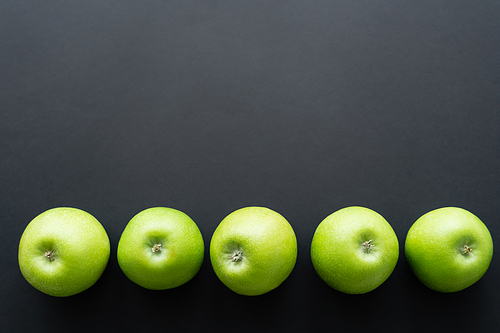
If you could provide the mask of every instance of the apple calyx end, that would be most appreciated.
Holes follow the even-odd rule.
[[[371,244],[372,240],[367,240],[369,241],[366,241],[362,243],[363,249],[364,252],[368,254],[369,252],[370,254],[370,252],[374,246],[375,245]]]
[[[162,248],[162,245],[160,244],[154,244],[151,250],[154,254],[155,253],[161,252]]]
[[[472,247],[471,249],[468,245],[464,245],[461,252],[463,256],[464,255],[468,255],[471,251],[472,253]]]
[[[48,250],[46,251],[45,252],[44,257],[50,262],[54,261],[55,259],[55,255],[53,251],[52,250]]]
[[[237,262],[242,260],[243,256],[243,255],[242,251],[238,250],[234,250],[233,254],[230,257],[232,262]]]

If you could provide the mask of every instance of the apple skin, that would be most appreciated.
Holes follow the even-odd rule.
[[[30,284],[37,289],[51,296],[64,297],[79,293],[91,287],[101,276],[107,265],[110,254],[110,244],[108,236],[104,228],[91,214],[76,208],[59,207],[48,210],[35,217],[28,225],[22,235],[19,245],[18,259],[21,273]]]
[[[254,296],[264,294],[278,287],[290,274],[295,266],[297,255],[297,243],[296,236],[292,227],[282,215],[268,208],[262,207],[244,207],[233,212],[223,219],[213,234],[210,246],[210,256],[213,269],[219,279],[231,290],[240,295]]]
[[[153,207],[141,211],[131,219],[125,228],[119,241],[117,252],[118,263],[125,275],[133,282],[147,289],[156,290],[162,290],[174,288],[184,284],[193,278],[201,268],[204,256],[204,243],[202,235],[196,223],[186,214],[176,209],[163,207]]]
[[[462,290],[474,284],[486,273],[492,259],[493,251],[493,242],[489,230],[480,219],[465,209],[454,207],[444,207],[429,212],[420,217],[410,228],[407,235],[405,245],[405,254],[410,267],[418,279],[429,288],[440,292],[449,293]]]
[[[397,236],[388,222],[378,213],[368,208],[353,206],[341,209],[331,214],[322,221],[315,231],[311,245],[311,259],[314,267],[320,278],[337,291],[349,294],[361,294],[369,292],[380,286],[392,273],[397,263],[399,256],[399,246]]]

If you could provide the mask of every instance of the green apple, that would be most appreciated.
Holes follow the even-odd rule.
[[[237,210],[226,216],[216,229],[212,237],[210,247],[210,258],[214,271],[223,284],[236,293],[243,295],[260,295],[268,292],[278,287],[289,275],[295,266],[297,255],[297,241],[293,228],[283,216],[273,210],[262,207],[246,207]]]
[[[419,218],[411,227],[408,232],[405,245],[405,254],[410,267],[418,279],[425,285],[434,290],[442,292],[454,292],[462,290],[477,282],[486,272],[492,259],[493,251],[493,242],[489,230],[480,219],[465,209],[454,207],[445,207],[428,212]]]
[[[315,231],[311,245],[311,258],[314,268],[320,277],[331,287],[339,291],[349,294],[361,294],[369,292],[381,285],[392,273],[397,263],[399,255],[399,246],[397,236],[388,222],[379,213],[367,208],[354,206],[341,209],[326,217],[319,225]]]
[[[79,209],[61,207],[48,210],[35,217],[28,225],[22,235],[19,245],[18,259],[21,273],[30,284],[37,289],[49,295],[61,297],[74,295],[88,289],[99,279],[107,265],[110,254],[110,243],[106,232],[102,225],[90,214]]]
[[[193,278],[199,270],[202,264],[204,256],[204,243],[201,232],[195,222],[186,214],[176,209],[163,207],[155,207],[141,211],[131,219],[125,228],[120,238],[117,251],[117,257],[120,268],[129,279],[140,286],[153,290],[161,290],[174,288],[184,284]]]

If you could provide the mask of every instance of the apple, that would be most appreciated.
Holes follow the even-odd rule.
[[[176,209],[163,207],[153,207],[141,211],[128,222],[119,240],[117,252],[117,257],[120,268],[129,279],[138,285],[150,290],[161,290],[174,288],[184,284],[193,278],[199,270],[202,264],[204,256],[204,243],[201,232],[195,222],[186,214]]]
[[[397,236],[388,222],[378,213],[368,208],[353,206],[341,209],[326,217],[318,226],[314,234],[311,245],[311,258],[313,266],[320,278],[337,291],[349,294],[361,294],[369,292],[380,286],[392,273],[397,263],[399,255],[399,246]]]
[[[295,266],[297,255],[297,243],[296,236],[292,227],[282,215],[268,208],[262,207],[244,207],[233,212],[223,219],[214,232],[210,244],[210,258],[215,274],[229,289],[240,295],[261,295],[278,287],[290,274]]]
[[[489,230],[481,220],[473,214],[465,209],[454,207],[445,207],[430,211],[419,218],[410,228],[407,235],[405,245],[405,254],[410,267],[416,276],[424,285],[436,291],[448,293],[462,290],[474,284],[486,273],[492,259],[493,251],[493,242]]]
[[[99,279],[107,265],[110,254],[110,243],[106,232],[102,225],[91,214],[76,208],[59,207],[48,210],[35,217],[28,225],[24,231],[20,240],[18,256],[19,266],[22,274],[33,287],[49,295],[60,297],[70,296],[81,292],[89,288]]]

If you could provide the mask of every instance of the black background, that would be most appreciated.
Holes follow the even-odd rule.
[[[497,243],[500,235],[500,1],[416,0],[156,1],[4,1],[0,1],[0,198],[1,332],[78,332],[121,331],[140,332],[223,331],[242,332],[274,331],[398,332],[493,332],[498,327],[500,266],[498,250],[486,275],[472,287],[454,294],[442,294],[427,289],[414,278],[404,257],[404,238],[413,221],[428,211],[445,206],[460,206],[482,218]],[[199,225],[207,248],[216,225],[233,210],[250,205],[268,206],[286,217],[297,233],[299,253],[294,271],[280,287],[260,297],[245,297],[232,293],[214,276],[207,253],[199,274],[184,286],[168,291],[147,291],[127,280],[117,265],[116,247],[123,228],[136,213],[151,206],[166,206],[184,211]],[[89,290],[68,298],[52,298],[32,288],[21,275],[17,263],[18,242],[25,227],[39,213],[57,206],[79,207],[95,216],[109,233],[112,251],[108,267],[100,280]],[[382,214],[394,228],[400,243],[400,261],[391,277],[374,292],[355,296],[338,293],[319,280],[310,262],[309,247],[315,228],[330,213],[350,205],[366,206]]]

